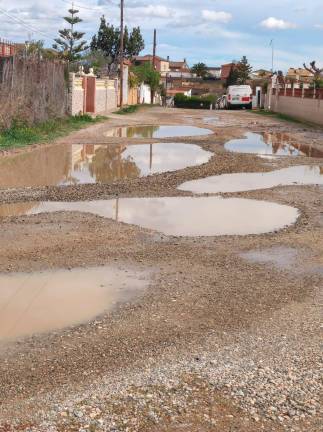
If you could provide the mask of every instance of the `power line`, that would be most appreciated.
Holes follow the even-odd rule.
[[[54,39],[52,36],[45,33],[35,27],[32,26],[26,23],[22,20],[12,15],[5,10],[1,8],[0,7],[0,11],[1,13],[14,21],[18,22],[21,26],[28,30],[42,35],[46,37],[54,40]]]
[[[77,4],[74,3],[74,6],[80,9],[90,10],[93,11],[97,11],[103,8],[103,4],[102,6],[98,5],[94,7],[90,7]],[[71,5],[72,1],[64,0],[60,0],[63,2]],[[114,6],[119,6],[119,4],[117,3],[111,2],[113,1],[108,1],[108,3],[112,4]]]

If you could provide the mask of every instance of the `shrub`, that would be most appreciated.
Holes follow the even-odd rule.
[[[211,104],[214,104],[215,100],[214,96],[200,97],[195,96],[189,97],[182,94],[176,94],[174,100],[175,107],[180,108],[201,109],[210,109]]]

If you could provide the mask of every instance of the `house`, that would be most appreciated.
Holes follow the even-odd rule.
[[[221,67],[207,67],[207,70],[210,77],[216,79],[221,79]]]
[[[263,69],[258,69],[260,70],[252,71],[249,77],[253,80],[269,79],[273,75],[272,71],[270,71]]]
[[[12,57],[15,53],[15,45],[12,43],[5,41],[1,41],[0,39],[0,58],[7,57]]]
[[[169,66],[171,72],[175,72],[184,73],[190,72],[190,69],[187,63],[186,59],[182,60],[184,61],[169,61]],[[167,59],[169,60],[169,58]]]
[[[186,59],[182,60],[184,61],[170,61],[169,66],[170,64],[170,72],[168,73],[168,77],[173,78],[181,78],[188,79],[196,77],[196,75],[192,73]]]
[[[183,87],[177,87],[179,88],[175,88],[167,89],[167,97],[173,97],[177,94],[181,94],[190,97],[192,96],[192,90],[191,88]]]
[[[234,68],[235,68],[237,63],[233,62],[227,64],[225,64],[221,66],[221,79],[222,81],[226,81],[229,78],[230,74]]]
[[[169,60],[164,59],[158,56],[155,56],[155,65],[156,71],[160,72],[161,73],[166,73],[170,71],[170,64]],[[154,56],[152,55],[147,55],[143,56],[136,56],[133,61],[134,66],[138,66],[149,63],[152,65],[154,60]]]
[[[310,83],[313,81],[314,75],[315,74],[313,74],[307,70],[302,68],[290,68],[287,73],[286,78],[286,80],[295,82],[304,83]]]

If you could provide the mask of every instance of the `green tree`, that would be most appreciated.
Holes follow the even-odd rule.
[[[63,58],[67,60],[72,61],[79,60],[83,51],[87,50],[86,41],[81,40],[83,39],[85,33],[76,31],[74,29],[75,26],[83,21],[76,15],[80,12],[75,9],[69,9],[68,11],[70,15],[63,18],[70,26],[69,28],[65,28],[59,31],[60,37],[56,38],[55,41],[56,42],[53,46],[54,49],[58,50]]]
[[[159,72],[154,70],[152,64],[148,63],[144,63],[143,65],[132,68],[132,72],[134,73],[137,78],[139,84],[143,83],[148,84],[151,90],[151,95],[152,103],[153,103],[156,92],[160,89],[160,84],[161,76]]]
[[[102,16],[98,32],[97,34],[93,36],[91,44],[91,50],[95,51],[99,50],[105,53],[105,55],[109,58],[111,63],[115,63],[117,61],[120,54],[120,29],[115,27],[107,22],[104,16]],[[133,28],[130,34],[127,25],[124,30],[124,56],[130,59],[133,57],[138,55],[145,47],[144,39],[141,34],[140,27]]]
[[[45,48],[44,45],[44,41],[42,40],[33,40],[29,41],[25,42],[27,56],[37,56],[43,59],[53,59],[58,56],[57,52],[52,49]]]
[[[191,68],[191,72],[195,74],[199,77],[204,78],[208,75],[207,65],[204,63],[201,62],[196,64]]]
[[[236,85],[238,84],[239,76],[236,66],[235,66],[231,68],[228,78],[227,78],[225,86],[228,87],[232,85]]]
[[[236,68],[238,76],[238,84],[240,84],[242,85],[246,84],[250,76],[251,71],[252,73],[252,68],[250,64],[249,65],[248,60],[246,56],[243,56],[239,63],[237,64]]]

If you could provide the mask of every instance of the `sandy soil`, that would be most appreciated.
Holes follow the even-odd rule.
[[[323,217],[322,186],[281,186],[273,189],[225,195],[259,199],[292,205],[302,211],[296,224],[281,231],[263,235],[192,238],[170,237],[144,229],[81,213],[61,213],[0,219],[0,272],[30,271],[115,264],[153,270],[150,288],[137,301],[120,305],[111,313],[98,317],[88,324],[0,345],[0,431],[136,431],[140,432],[179,431],[319,431],[322,419],[319,411],[321,394],[320,367],[320,311],[323,274]],[[155,108],[127,116],[112,116],[107,122],[76,133],[65,139],[65,143],[77,143],[156,142],[160,141],[195,143],[214,152],[214,157],[205,165],[130,181],[121,181],[113,184],[0,190],[0,203],[49,200],[88,200],[114,197],[190,195],[175,189],[182,182],[211,175],[234,172],[261,172],[293,165],[322,165],[322,159],[301,157],[297,158],[262,159],[254,155],[227,153],[222,146],[231,138],[242,137],[245,131],[287,133],[300,144],[313,146],[319,151],[323,150],[323,135],[321,131],[244,112],[201,112]],[[148,141],[106,138],[103,133],[112,126],[130,124],[190,124],[213,129],[213,136]],[[248,261],[243,252],[268,250],[275,256],[292,249],[291,259],[279,259],[280,264]],[[204,118],[216,116],[218,122],[205,124]]]

